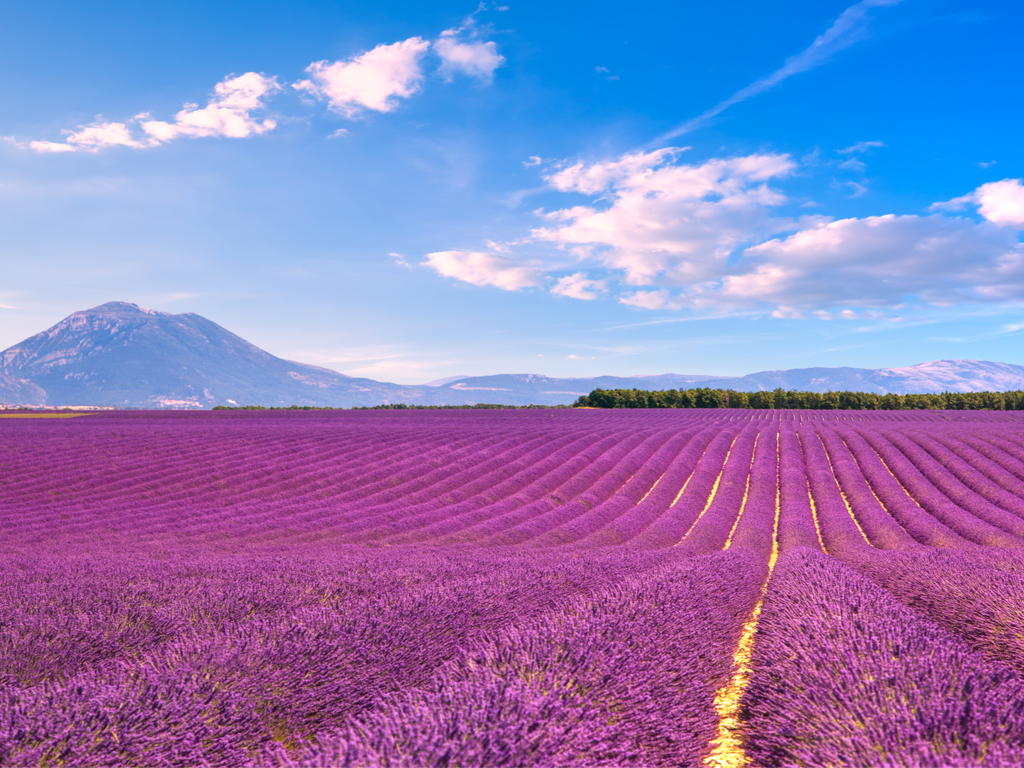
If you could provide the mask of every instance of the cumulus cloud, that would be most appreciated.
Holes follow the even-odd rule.
[[[438,70],[442,77],[450,81],[458,73],[489,83],[493,78],[494,71],[504,63],[504,58],[497,51],[497,46],[494,42],[462,41],[457,38],[463,29],[447,29],[434,44],[434,51],[440,56],[442,63]]]
[[[590,280],[585,272],[578,272],[573,274],[559,278],[550,292],[554,294],[582,300],[594,300],[607,291],[605,280]]]
[[[452,250],[427,254],[424,263],[442,275],[480,286],[490,285],[506,290],[514,290],[539,285],[544,273],[538,268],[518,264],[512,259],[494,254],[478,252]]]
[[[160,143],[181,137],[208,137],[217,136],[240,138],[261,134],[274,129],[278,123],[269,117],[260,121],[250,113],[264,109],[266,97],[281,89],[275,78],[252,72],[236,77],[230,77],[215,86],[214,93],[205,107],[201,108],[194,104],[187,104],[175,115],[174,122],[168,122],[144,119],[149,115],[140,116],[141,127],[154,143]]]
[[[1024,277],[1024,251],[1015,236],[992,225],[949,216],[899,216],[891,215],[823,221],[785,237],[746,248],[734,274],[725,274],[717,284],[699,287],[720,303],[765,302],[791,308],[810,309],[833,306],[896,306],[911,297],[936,304],[997,299],[1020,295]]]
[[[31,141],[29,147],[38,152],[98,151],[103,148],[115,146],[126,146],[136,148],[144,146],[141,142],[132,137],[130,130],[125,123],[111,122],[97,122],[86,126],[82,126],[76,131],[67,131],[66,143],[42,141]]]
[[[590,247],[600,264],[622,273],[625,283],[640,286],[662,281],[679,285],[699,283],[722,272],[730,256],[738,247],[792,227],[792,223],[771,219],[769,209],[787,202],[783,194],[767,185],[768,180],[789,175],[796,165],[787,155],[763,154],[712,160],[699,164],[685,165],[672,162],[681,150],[671,148],[626,155],[617,160],[590,164],[576,163],[547,176],[550,186],[562,191],[602,196],[605,205],[581,205],[544,214],[545,226],[533,230],[533,238],[563,246]]]
[[[421,61],[430,44],[418,36],[389,45],[382,44],[367,52],[344,61],[330,63],[326,61],[314,62],[306,69],[311,78],[295,83],[293,87],[318,99],[327,101],[332,110],[347,117],[354,117],[365,111],[390,112],[398,106],[400,99],[408,98],[417,92],[423,77]]]
[[[774,317],[852,319],[874,310],[918,303],[1006,302],[1024,300],[1024,248],[1017,230],[1024,229],[1024,184],[1015,178],[983,185],[970,194],[939,205],[931,215],[882,215],[836,220],[823,216],[788,217],[778,211],[789,200],[777,187],[797,168],[789,155],[761,153],[688,164],[680,162],[682,149],[667,148],[628,154],[605,161],[564,163],[544,174],[550,189],[590,198],[578,205],[538,213],[543,223],[498,256],[457,251],[430,255],[429,262],[441,273],[475,284],[512,288],[537,284],[542,272],[537,266],[521,266],[514,254],[519,246],[555,245],[547,272],[563,271],[567,260],[588,268],[557,278],[551,293],[590,300],[609,294],[624,305],[647,310],[771,311]],[[983,221],[939,212],[976,205]]]
[[[123,122],[106,122],[101,120],[65,132],[65,141],[36,140],[25,143],[10,139],[18,146],[43,153],[90,152],[117,146],[136,148],[151,147],[182,137],[224,137],[239,138],[266,133],[278,125],[273,118],[256,118],[253,113],[265,109],[267,98],[282,89],[276,78],[250,71],[240,76],[230,76],[216,86],[207,105],[185,104],[172,121],[156,120],[147,112]],[[306,68],[309,78],[292,84],[293,88],[328,103],[330,109],[348,118],[355,118],[368,111],[385,113],[395,110],[400,103],[418,92],[424,79],[422,59],[433,44],[419,36],[391,44],[381,44],[371,50],[342,61],[312,63]],[[450,82],[457,73],[486,82],[492,81],[494,71],[504,63],[495,42],[477,40],[479,33],[471,16],[462,27],[445,31],[432,46],[442,61],[438,73]],[[344,136],[346,132],[342,130],[332,133],[331,138]]]
[[[171,122],[151,120],[149,114],[144,113],[127,122],[96,122],[73,131],[66,131],[66,142],[32,141],[27,145],[37,152],[69,152],[80,151],[95,152],[101,149],[118,146],[134,148],[150,147],[181,137],[202,137],[219,136],[240,138],[269,131],[276,127],[276,121],[270,118],[259,120],[250,113],[264,109],[266,97],[281,89],[275,78],[252,72],[236,77],[230,76],[216,86],[207,106],[200,108],[194,104],[186,104]],[[133,124],[142,129],[142,136],[133,131]]]
[[[1024,230],[1024,186],[1021,179],[1006,179],[985,184],[969,194],[943,203],[937,203],[932,206],[932,210],[959,210],[971,204],[977,205],[979,214],[998,227],[1007,227]]]

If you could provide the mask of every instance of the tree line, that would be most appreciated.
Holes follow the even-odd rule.
[[[522,405],[517,405],[482,403],[461,405],[428,405],[399,403],[368,406],[354,406],[348,409],[342,407],[297,405],[285,406],[271,406],[253,405],[231,406],[221,405],[213,406],[212,411],[276,411],[280,410],[295,411],[374,410],[454,410],[477,409],[503,410],[540,409],[562,409],[571,407],[567,405],[540,405],[536,404]]]
[[[881,394],[866,392],[842,391],[814,392],[778,389],[771,391],[743,392],[727,389],[695,388],[696,389],[651,391],[632,389],[595,390],[578,398],[572,405],[577,408],[697,408],[844,410],[1024,410],[1024,391],[993,392],[948,392],[925,394]]]

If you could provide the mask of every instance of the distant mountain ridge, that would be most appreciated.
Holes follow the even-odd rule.
[[[890,369],[810,368],[759,372],[740,377],[670,374],[623,377],[554,378],[536,374],[507,374],[443,378],[423,385],[409,386],[347,376],[331,370],[275,357],[200,315],[157,312],[123,302],[112,302],[73,314],[52,327],[0,353],[0,403],[44,405],[93,405],[126,408],[207,408],[217,405],[300,405],[346,407],[392,403],[436,405],[485,402],[505,404],[566,404],[596,388],[672,389],[702,387],[755,391],[780,388],[812,391],[843,390],[903,393],[1024,389],[1024,366],[986,361],[946,360]]]
[[[350,377],[331,370],[277,358],[205,318],[192,313],[174,315],[141,308],[134,304],[112,302],[71,315],[52,327],[0,353],[0,402],[40,402],[24,396],[42,393],[45,405],[101,405],[136,408],[210,407],[220,404],[304,405],[373,404],[414,396],[418,393],[403,386]]]

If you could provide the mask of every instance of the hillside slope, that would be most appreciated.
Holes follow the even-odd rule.
[[[0,369],[9,379],[30,381],[35,390],[24,383],[19,397],[2,396],[5,401],[36,402],[41,391],[46,405],[88,404],[127,407],[209,407],[219,404],[305,405],[370,404],[415,397],[418,393],[402,386],[349,377],[333,371],[277,358],[209,320],[193,313],[175,315],[141,308],[132,303],[112,302],[71,315],[52,327],[0,353]]]

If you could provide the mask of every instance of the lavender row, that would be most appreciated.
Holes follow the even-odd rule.
[[[919,505],[946,527],[965,539],[982,545],[1014,546],[1019,543],[1017,539],[1006,532],[958,507],[930,483],[910,459],[884,436],[874,430],[858,429],[859,433],[884,462],[893,475]]]
[[[871,546],[864,531],[848,506],[840,488],[828,456],[816,430],[805,425],[796,431],[803,452],[805,469],[823,541],[827,552],[832,554]]]
[[[464,512],[466,505],[474,506],[474,498],[544,460],[561,448],[573,442],[573,435],[569,434],[552,438],[545,435],[514,441],[504,450],[488,455],[471,454],[462,461],[439,465],[428,475],[429,483],[410,493],[396,493],[392,499],[383,504],[373,503],[368,500],[345,506],[343,513],[333,515],[335,528],[339,533],[348,534],[354,541],[378,539],[416,526],[416,518],[440,509]]]
[[[1024,668],[1024,616],[1019,608],[1024,602],[1024,554],[1018,550],[978,549],[970,551],[925,550],[911,553],[866,553],[848,559],[848,563],[873,580],[899,601],[955,634],[977,652],[1018,669]]]
[[[915,541],[934,547],[971,547],[972,543],[938,520],[921,506],[895,476],[876,449],[867,443],[859,432],[845,428],[837,431],[855,458],[864,476],[887,510]]]
[[[809,547],[824,550],[824,546],[805,470],[801,443],[792,424],[780,425],[778,441],[779,459],[779,547],[782,552],[795,547]]]
[[[645,445],[643,450],[635,451],[621,469],[620,484],[613,494],[601,499],[580,499],[589,502],[587,511],[553,529],[531,542],[540,545],[570,545],[595,533],[637,505],[663,474],[672,460],[692,437],[692,430],[674,435],[665,432],[666,441],[658,445]]]
[[[575,455],[553,473],[549,483],[554,486],[547,494],[531,503],[509,509],[498,509],[484,519],[457,533],[442,538],[442,543],[487,543],[495,545],[518,544],[534,535],[524,527],[549,518],[559,506],[568,503],[591,488],[605,475],[643,442],[642,436],[635,434],[620,435],[616,434],[597,442],[589,449]]]
[[[738,430],[732,425],[721,430],[703,452],[692,473],[664,513],[632,540],[633,545],[645,548],[674,546],[680,542],[700,516],[722,471],[731,447],[738,437]]]
[[[952,476],[952,482],[958,485],[964,493],[976,495],[983,502],[1009,512],[1024,519],[1024,484],[993,461],[964,445],[947,433],[935,430],[930,434],[912,432],[906,436],[913,440],[943,466],[944,470]]]
[[[834,430],[818,429],[817,435],[824,448],[838,483],[846,501],[867,538],[874,547],[882,549],[913,549],[920,546],[894,518],[869,485],[856,459],[843,439]]]
[[[485,492],[482,498],[460,510],[456,505],[447,510],[436,510],[418,521],[418,530],[391,538],[388,542],[421,541],[435,539],[448,543],[477,541],[486,536],[483,531],[496,521],[502,521],[493,531],[503,530],[512,518],[526,519],[539,513],[541,509],[552,509],[563,495],[571,498],[567,485],[581,470],[605,456],[606,463],[615,446],[624,442],[614,435],[598,443],[591,443],[583,447],[575,443],[561,449],[546,461]]]
[[[141,559],[130,566],[95,567],[83,562],[74,574],[78,589],[67,589],[67,564],[55,561],[34,569],[36,600],[25,604],[25,575],[2,608],[4,626],[14,628],[2,659],[8,683],[0,691],[0,764],[24,766],[61,762],[74,765],[237,765],[275,741],[294,746],[373,707],[380,698],[427,685],[436,670],[477,637],[563,609],[577,600],[663,567],[663,556],[615,553],[582,561],[537,553],[509,556],[411,551],[311,553],[304,559],[245,559],[228,568],[218,561],[160,563]]]
[[[781,523],[782,506],[781,502],[779,445],[781,441],[779,430],[768,427],[760,432],[748,483],[746,499],[725,546],[731,549],[747,548],[757,554],[762,562],[768,561],[776,545],[777,528]]]
[[[1009,667],[985,659],[956,638],[897,602],[876,584],[842,563],[810,550],[793,550],[779,558],[762,610],[752,656],[752,676],[741,705],[746,754],[757,766],[815,765],[912,766],[1004,766],[1024,764],[1024,681]],[[905,556],[887,552],[886,557]]]
[[[641,464],[641,458],[647,455],[645,444],[652,439],[660,444],[664,436],[653,437],[639,434],[634,434],[601,460],[589,466],[559,488],[554,500],[555,504],[546,504],[535,510],[537,514],[530,517],[505,521],[513,524],[495,533],[481,543],[497,546],[506,545],[535,544],[537,540],[587,512],[591,508],[608,499]]]
[[[680,439],[680,436],[668,431],[660,431],[647,439],[630,454],[606,476],[631,476],[650,471],[651,457],[661,450],[667,442]],[[517,491],[524,492],[524,501],[536,501],[548,490],[543,484],[537,484],[532,487],[520,481],[515,487],[507,488],[502,484],[487,492],[488,498],[479,511],[480,516],[491,516],[508,510],[510,505],[501,503],[512,493]],[[458,506],[436,510],[431,516],[431,522],[436,523],[438,534],[447,535],[453,531],[452,523],[457,520],[456,516],[461,511]],[[536,470],[531,467],[522,480],[536,480]],[[622,493],[623,482],[619,479],[612,494]],[[498,501],[497,509],[491,509],[491,501]]]
[[[760,434],[756,424],[748,424],[736,438],[713,489],[715,495],[706,502],[701,514],[677,545],[691,552],[709,552],[723,548],[742,508],[747,492],[748,482],[754,460],[754,453]]]
[[[1008,534],[1007,541],[1014,541],[1019,545],[1024,544],[1024,520],[988,502],[958,481],[944,466],[907,435],[898,433],[885,433],[888,439],[943,496],[959,508],[996,529]]]
[[[654,523],[667,511],[694,472],[695,468],[718,432],[718,427],[708,427],[700,431],[677,452],[662,475],[638,503],[584,539],[582,543],[591,546],[611,546],[624,544],[633,540]]]
[[[591,598],[556,615],[548,615],[472,647],[442,668],[425,688],[383,700],[370,711],[346,722],[335,734],[320,734],[316,748],[290,756],[282,749],[263,756],[258,765],[294,768],[454,765],[581,766],[612,765],[696,765],[716,731],[715,692],[729,677],[732,653],[743,622],[757,598],[762,570],[751,555],[729,553],[680,562]]]

